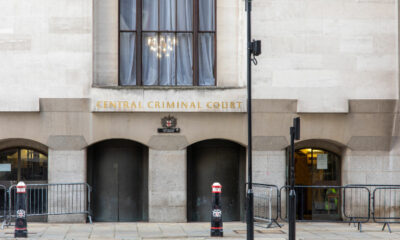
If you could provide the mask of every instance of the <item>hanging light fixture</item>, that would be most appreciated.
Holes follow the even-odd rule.
[[[169,57],[174,50],[174,48],[177,44],[177,40],[175,36],[172,37],[168,36],[163,36],[157,37],[159,36],[155,36],[153,37],[148,37],[147,39],[147,43],[149,47],[150,51],[154,52],[157,56],[159,58],[165,57]]]

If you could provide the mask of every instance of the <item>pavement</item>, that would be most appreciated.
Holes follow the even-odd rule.
[[[209,236],[210,232],[210,223],[105,223],[83,224],[63,224],[41,223],[28,223],[28,239],[68,239],[72,240],[89,239],[102,239],[157,240],[165,239],[174,240],[195,240],[218,239],[234,240],[239,239],[246,239],[246,224],[241,222],[232,222],[228,223],[224,223],[224,238],[212,238]],[[342,223],[297,223],[297,239],[302,240],[313,239],[311,240],[322,239],[332,240],[355,239],[400,239],[400,224],[391,224],[392,234],[386,230],[382,231],[382,225],[373,223],[363,224],[363,232],[360,233],[355,226]],[[275,227],[271,228],[255,227],[255,239],[260,240],[268,239],[271,240],[283,240],[287,239],[288,228],[286,222],[282,228]],[[13,239],[14,233],[14,227],[10,226],[0,230],[0,239]]]

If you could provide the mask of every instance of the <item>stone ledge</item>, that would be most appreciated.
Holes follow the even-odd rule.
[[[130,89],[137,90],[147,90],[145,89],[152,90],[219,90],[240,89],[246,89],[246,87],[228,86],[131,86],[111,85],[102,85],[94,84],[93,83],[92,88],[107,89],[111,89],[116,90],[121,89],[126,90]]]
[[[185,136],[173,136],[169,135],[157,136],[156,135],[151,137],[147,145],[151,148],[157,150],[180,150],[185,149],[187,145],[188,147],[188,142]]]
[[[383,100],[376,99],[372,100],[368,100],[364,99],[366,100],[349,100],[349,112],[354,113],[394,113],[396,109],[396,106],[397,100],[393,99],[381,99]]]
[[[40,111],[43,112],[89,112],[90,110],[90,99],[86,98],[40,98],[39,102],[40,106]]]
[[[47,145],[52,149],[55,150],[81,150],[85,148],[88,144],[83,136],[65,135],[53,135],[49,136]]]
[[[289,142],[287,141],[286,137],[282,136],[254,136],[253,139],[253,150],[258,151],[279,151],[289,146]]]
[[[392,137],[390,136],[353,136],[346,145],[351,149],[357,151],[390,151]]]

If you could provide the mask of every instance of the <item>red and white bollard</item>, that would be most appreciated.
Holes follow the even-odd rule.
[[[222,219],[221,198],[221,192],[222,187],[220,183],[217,182],[212,185],[212,206],[211,227],[211,237],[223,237],[223,223]]]
[[[27,232],[26,208],[26,187],[25,183],[21,181],[17,184],[16,189],[17,187],[16,199],[16,203],[15,207],[16,211],[16,216],[15,230],[14,237],[17,238],[27,238],[28,233]]]

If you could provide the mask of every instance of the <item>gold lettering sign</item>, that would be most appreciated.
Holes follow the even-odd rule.
[[[230,100],[214,100],[186,101],[178,100],[174,101],[166,100],[147,100],[143,101],[133,100],[119,100],[115,101],[111,100],[99,100],[94,102],[93,107],[93,112],[136,112],[134,111],[143,112],[211,112],[246,112],[244,101]]]

